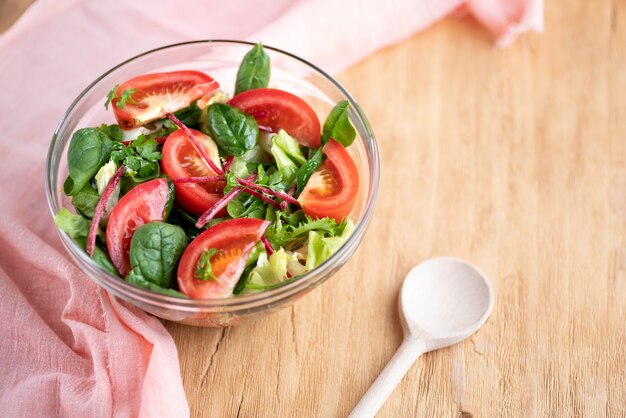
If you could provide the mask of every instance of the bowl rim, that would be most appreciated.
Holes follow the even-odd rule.
[[[365,212],[352,234],[339,250],[327,260],[312,270],[290,281],[285,281],[271,289],[256,293],[212,299],[188,299],[158,293],[132,285],[123,279],[108,272],[94,262],[74,241],[69,235],[57,228],[59,234],[64,245],[76,261],[91,269],[98,277],[95,281],[106,289],[121,297],[139,301],[162,308],[173,308],[180,311],[197,312],[201,311],[212,312],[228,308],[223,311],[241,310],[260,305],[276,303],[304,290],[320,284],[328,278],[333,270],[343,265],[349,258],[360,243],[373,214],[380,178],[380,158],[374,133],[366,116],[354,98],[337,80],[315,65],[289,52],[263,44],[264,48],[278,54],[284,55],[309,67],[332,83],[348,101],[363,128],[366,135],[362,138],[370,164],[369,177],[369,190],[367,195]],[[253,42],[225,39],[212,39],[181,42],[167,45],[149,50],[134,56],[109,69],[93,81],[80,93],[63,114],[53,134],[47,155],[45,181],[47,202],[53,219],[62,206],[57,202],[55,186],[52,182],[52,165],[55,155],[55,146],[59,139],[60,133],[70,115],[86,94],[105,77],[129,63],[151,54],[174,48],[198,44],[218,44],[255,46]],[[85,274],[94,279],[93,275],[81,268]]]

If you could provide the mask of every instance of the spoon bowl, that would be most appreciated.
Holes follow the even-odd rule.
[[[414,267],[405,278],[399,298],[400,317],[404,333],[404,341],[387,365],[352,412],[349,417],[373,417],[377,412],[418,357],[424,353],[455,344],[465,339],[478,330],[486,321],[492,310],[494,302],[493,288],[488,278],[476,268],[461,260],[449,257],[429,259]]]
[[[494,300],[491,282],[477,269],[464,261],[450,257],[442,257],[424,261],[412,269],[405,279],[400,294],[399,306],[405,337],[424,340],[429,342],[428,351],[457,343],[468,337],[484,324],[492,310]]]

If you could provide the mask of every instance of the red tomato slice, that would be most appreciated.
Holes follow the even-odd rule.
[[[302,99],[288,92],[276,89],[262,88],[245,91],[235,96],[227,103],[253,116],[259,125],[268,126],[274,133],[283,128],[291,136],[297,139],[300,144],[312,148],[319,148],[321,141],[321,130],[319,120],[314,110]]]
[[[161,162],[161,168],[166,175],[173,179],[187,177],[215,176],[217,175],[208,165],[182,130],[177,130],[168,136],[162,150],[163,158]],[[175,183],[175,201],[186,211],[197,214],[201,214],[205,212],[223,197],[224,181],[214,183]],[[218,148],[214,141],[208,136],[199,131],[190,129],[194,136],[207,152],[217,167],[221,168]]]
[[[158,178],[138,185],[122,197],[112,210],[106,229],[106,238],[107,248],[112,262],[122,277],[126,276],[130,270],[130,261],[129,257],[130,243],[135,230],[142,225],[154,221],[164,221],[168,204],[170,200],[168,180],[164,178]]]
[[[305,214],[315,218],[331,217],[338,222],[349,215],[355,203],[359,186],[359,178],[356,165],[345,148],[339,143],[332,139],[323,147],[323,153],[327,155],[327,159],[322,164],[312,175],[298,199]]]
[[[191,298],[196,299],[221,298],[231,296],[234,288],[244,270],[246,261],[252,249],[264,233],[270,222],[253,218],[239,218],[217,224],[209,228],[192,241],[182,255],[178,269],[178,280],[179,290]],[[219,250],[211,259],[211,266],[217,280],[198,280],[195,276],[195,270],[198,262],[203,252],[212,248]]]
[[[128,89],[134,88],[135,92],[130,96],[135,103],[127,101],[123,109],[117,108],[118,98],[112,101],[114,113],[119,125],[123,129],[132,129],[158,119],[164,118],[167,112],[173,113],[188,106],[202,96],[218,88],[219,84],[209,76],[201,72],[195,71],[177,71],[172,72],[149,74],[143,75],[130,79],[118,87],[117,92],[120,96]]]

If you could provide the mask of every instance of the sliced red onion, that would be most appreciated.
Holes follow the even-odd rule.
[[[105,207],[113,192],[123,175],[125,170],[125,166],[121,165],[109,182],[105,188],[94,210],[94,213],[87,237],[86,250],[89,256],[93,256],[95,249],[95,242],[100,221],[104,213]]]
[[[239,195],[243,191],[243,187],[235,187],[229,191],[223,198],[218,201],[199,217],[195,225],[199,229],[201,228],[209,222],[215,217],[217,213],[225,207]],[[245,180],[254,182],[256,180],[257,174],[255,173],[249,176]]]
[[[223,165],[224,172],[228,172],[231,165],[234,159],[234,157],[232,156],[228,156],[225,161],[224,166]]]
[[[243,191],[243,187],[235,187],[228,192],[224,197],[215,203],[210,209],[205,212],[200,216],[195,224],[196,228],[200,229],[214,218],[218,212],[228,205],[231,202]]]
[[[264,234],[261,237],[261,241],[262,241],[265,247],[268,256],[271,256],[274,252],[274,250],[271,244]]]
[[[280,198],[282,200],[286,201],[295,205],[300,206],[300,203],[296,199],[289,195],[281,191],[274,190],[264,186],[256,184],[252,181],[245,179],[238,179],[238,182],[244,186],[248,187],[255,190]]]
[[[248,188],[244,188],[244,192],[245,192],[264,201],[265,202],[272,205],[276,207],[280,207],[280,204],[272,199],[254,190]]]
[[[225,176],[201,176],[197,177],[183,177],[171,179],[175,183],[195,183],[216,182],[225,181]]]
[[[166,116],[182,130],[186,134],[188,138],[193,144],[196,149],[214,172],[219,175],[223,175],[223,172],[212,160],[204,148],[197,140],[187,126],[186,126],[177,118],[171,113],[167,113]]]

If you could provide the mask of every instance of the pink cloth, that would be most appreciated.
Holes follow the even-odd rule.
[[[62,113],[85,86],[113,65],[145,50],[171,43],[195,39],[238,39],[245,38],[284,48],[336,73],[377,49],[398,41],[462,7],[473,14],[503,42],[507,42],[521,30],[542,30],[542,0],[434,0],[412,1],[387,0],[383,3],[373,0],[281,0],[260,4],[250,1],[137,1],[37,0],[19,21],[0,38],[0,108],[2,148],[0,214],[0,338],[0,409],[2,416],[189,416],[174,342],[158,320],[111,297],[96,287],[66,256],[50,216],[42,188],[46,153],[50,137]]]

